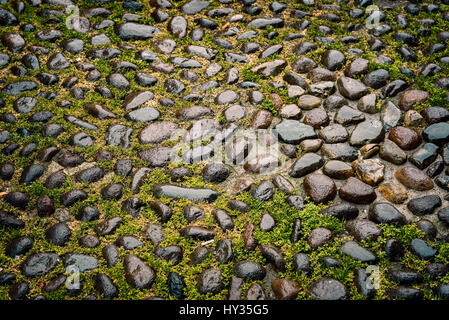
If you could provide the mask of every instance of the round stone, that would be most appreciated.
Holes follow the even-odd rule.
[[[309,287],[308,292],[314,300],[342,300],[346,299],[348,294],[347,290],[343,284],[338,281],[334,279],[326,278],[322,278],[315,282]]]
[[[377,197],[377,196],[373,188],[369,185],[355,178],[351,177],[347,179],[339,190],[339,194],[341,198],[345,200],[353,203],[362,204],[369,204],[373,202]]]
[[[413,189],[419,191],[424,191],[432,189],[434,185],[433,181],[425,173],[418,169],[410,166],[406,166],[397,170],[394,174],[397,180],[402,184],[408,188]]]
[[[333,200],[336,195],[336,188],[335,184],[332,179],[327,176],[322,174],[318,174],[314,173],[315,174],[310,174],[305,177],[304,182],[304,187],[307,195],[311,198],[314,203],[326,203]]]
[[[398,145],[401,149],[406,150],[412,150],[418,147],[421,143],[421,136],[415,130],[401,126],[397,126],[392,129],[388,135],[388,139],[392,141]]]

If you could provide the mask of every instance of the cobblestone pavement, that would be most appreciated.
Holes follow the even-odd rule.
[[[0,299],[324,299],[449,299],[449,110],[449,1],[298,0],[294,1],[236,0],[87,0],[0,0]]]

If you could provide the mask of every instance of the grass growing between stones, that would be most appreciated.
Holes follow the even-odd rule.
[[[366,268],[369,264],[356,261],[340,252],[339,247],[346,241],[353,238],[344,232],[344,222],[330,216],[323,216],[318,212],[327,206],[306,203],[305,208],[300,211],[286,204],[286,194],[278,190],[271,201],[263,202],[254,199],[246,192],[234,197],[247,203],[251,209],[244,213],[233,211],[226,206],[229,196],[223,195],[216,201],[215,208],[227,210],[234,218],[235,228],[224,232],[217,226],[212,214],[212,206],[208,204],[199,204],[206,211],[206,218],[193,224],[216,230],[215,242],[208,246],[213,249],[218,239],[232,239],[234,262],[248,259],[265,264],[266,260],[261,254],[258,248],[253,251],[245,250],[242,235],[247,223],[253,223],[256,227],[254,235],[258,243],[262,245],[270,244],[281,248],[286,262],[286,272],[279,272],[279,276],[296,280],[301,290],[297,299],[308,299],[307,288],[315,281],[322,277],[330,277],[340,281],[348,288],[352,299],[365,299],[357,290],[353,282],[355,269]],[[174,299],[169,293],[166,285],[167,277],[170,272],[177,272],[185,278],[186,286],[186,299],[226,299],[227,289],[216,295],[203,295],[199,293],[196,284],[197,278],[202,271],[208,268],[215,267],[222,269],[224,283],[227,287],[233,274],[233,262],[219,264],[215,258],[213,250],[205,260],[196,266],[191,263],[190,256],[194,249],[200,245],[199,241],[184,238],[176,231],[186,225],[182,209],[191,202],[187,200],[177,201],[161,200],[172,208],[173,216],[163,227],[167,237],[160,246],[179,245],[183,250],[184,260],[175,266],[165,260],[155,259],[153,245],[144,238],[143,231],[148,222],[157,223],[159,219],[151,209],[145,207],[138,218],[133,218],[122,211],[119,202],[101,200],[101,197],[93,197],[83,203],[77,203],[70,211],[73,215],[82,205],[96,204],[102,213],[102,219],[120,215],[124,221],[114,234],[102,238],[103,245],[111,244],[121,235],[134,235],[144,241],[145,245],[132,251],[156,271],[157,276],[151,290],[139,290],[131,287],[125,280],[122,262],[108,268],[102,256],[100,247],[90,249],[80,246],[76,239],[90,231],[98,222],[83,224],[73,235],[65,247],[59,247],[46,240],[44,232],[52,223],[53,218],[40,218],[36,216],[28,218],[27,228],[20,230],[11,230],[0,229],[0,265],[8,266],[8,270],[17,271],[18,279],[30,282],[31,295],[41,294],[43,285],[65,272],[63,265],[59,264],[54,270],[37,280],[24,278],[19,271],[24,258],[13,259],[4,255],[5,246],[8,241],[23,235],[31,235],[36,239],[32,252],[54,252],[61,256],[73,252],[87,254],[99,259],[98,269],[81,274],[81,282],[84,289],[82,295],[95,294],[93,276],[100,272],[107,274],[120,290],[119,299],[138,299],[150,296],[157,296],[169,299]],[[380,269],[380,287],[374,299],[385,299],[395,286],[386,276],[391,265],[382,248],[388,238],[397,238],[406,248],[412,238],[422,238],[423,234],[413,225],[398,227],[387,225],[379,225],[384,234],[375,241],[363,241],[361,245],[373,251],[379,259],[377,265]],[[311,230],[321,227],[326,228],[336,234],[342,234],[329,243],[315,250],[307,244],[307,237]],[[292,262],[296,253],[306,253],[311,259],[311,274],[297,273]],[[421,272],[428,263],[407,252],[400,262],[404,267]],[[259,227],[260,218],[264,212],[270,212],[277,224],[271,232],[262,232]],[[444,243],[430,243],[439,251],[434,261],[448,263],[449,245]],[[424,289],[425,298],[435,298],[429,288],[434,288],[439,283],[449,283],[449,275],[440,279],[428,280]],[[295,218],[301,220],[301,239],[296,243],[292,244],[289,238]],[[319,259],[330,256],[340,261],[341,267],[327,269]],[[63,286],[54,292],[43,294],[49,299],[67,299],[65,286]],[[148,181],[142,188],[140,195],[146,204],[152,200],[152,195],[148,192],[152,183]],[[0,298],[7,299],[8,295],[6,286],[0,286]],[[250,285],[255,281],[244,283],[242,291],[243,297]],[[121,262],[127,253],[127,249],[119,248]],[[164,182],[163,178],[155,173],[158,182]],[[194,186],[204,186],[200,183],[193,183]]]
[[[54,252],[62,257],[69,253],[82,253],[98,258],[98,269],[81,274],[83,293],[79,296],[68,297],[64,286],[54,292],[43,293],[47,299],[80,299],[90,294],[99,295],[94,288],[93,276],[101,272],[109,276],[119,289],[119,299],[141,299],[152,295],[173,300],[166,283],[169,272],[179,272],[186,281],[185,299],[226,299],[228,286],[233,273],[234,262],[249,259],[267,265],[258,247],[253,251],[245,250],[242,235],[248,222],[255,225],[254,237],[260,245],[270,244],[281,248],[286,262],[286,271],[278,273],[278,277],[296,280],[301,290],[297,299],[310,299],[307,290],[313,282],[323,277],[335,278],[348,288],[350,299],[367,299],[357,291],[354,281],[355,270],[369,266],[339,252],[340,245],[353,238],[345,232],[345,221],[319,214],[326,206],[309,203],[300,211],[288,205],[285,193],[277,190],[272,200],[265,202],[258,201],[247,192],[231,196],[224,187],[205,182],[201,176],[204,164],[186,165],[194,174],[181,183],[184,187],[217,189],[223,193],[213,204],[196,204],[206,212],[205,218],[192,224],[216,231],[215,241],[208,245],[212,251],[204,261],[197,265],[192,264],[190,256],[201,242],[183,238],[178,231],[188,223],[183,214],[183,208],[194,203],[187,200],[158,199],[174,210],[171,219],[163,225],[166,238],[160,246],[178,245],[183,249],[184,259],[175,266],[154,256],[155,248],[145,236],[144,231],[148,223],[160,223],[160,219],[148,205],[144,207],[138,218],[133,218],[122,209],[121,201],[135,195],[130,189],[131,177],[110,175],[96,183],[78,183],[72,176],[68,176],[62,187],[57,189],[47,189],[42,181],[36,181],[27,186],[18,183],[20,174],[4,185],[7,190],[26,192],[31,199],[26,210],[19,210],[0,200],[0,210],[5,210],[26,221],[26,228],[19,230],[0,228],[0,269],[16,273],[18,282],[24,281],[30,284],[30,297],[41,295],[43,286],[66,271],[62,263],[46,275],[30,279],[23,276],[20,269],[24,256],[15,259],[5,256],[5,246],[13,239],[26,235],[35,237],[32,252]],[[247,104],[247,92],[221,82],[227,69],[234,67],[238,69],[240,81],[251,81],[260,85],[258,89],[266,95],[263,102],[250,110],[265,109],[278,117],[279,111],[270,95],[278,94],[285,104],[297,103],[297,97],[289,97],[286,88],[275,88],[269,82],[282,82],[282,75],[265,79],[250,70],[261,63],[283,58],[289,63],[284,72],[291,72],[291,65],[300,57],[293,53],[293,48],[302,41],[316,42],[319,48],[304,54],[319,63],[324,52],[329,49],[339,50],[346,53],[349,47],[364,50],[360,57],[370,60],[369,72],[383,67],[390,73],[390,80],[401,79],[409,83],[410,87],[427,91],[430,96],[427,102],[413,106],[418,112],[427,107],[436,105],[448,108],[446,89],[435,87],[434,82],[449,73],[449,64],[439,63],[442,70],[434,76],[424,77],[418,72],[421,66],[449,55],[449,47],[437,53],[427,54],[426,48],[438,41],[436,35],[440,30],[449,30],[449,22],[439,15],[433,14],[435,25],[429,27],[433,36],[425,37],[419,36],[419,20],[427,18],[429,13],[421,11],[416,17],[406,13],[402,5],[386,11],[386,22],[396,30],[400,29],[395,17],[400,13],[405,14],[410,24],[407,30],[418,38],[417,61],[405,61],[397,51],[402,44],[393,39],[394,32],[379,37],[387,46],[381,53],[393,59],[392,64],[382,64],[375,61],[379,53],[370,50],[368,39],[373,36],[354,27],[361,20],[351,18],[347,12],[354,7],[353,1],[341,3],[341,24],[318,18],[322,11],[296,2],[290,4],[292,8],[312,13],[308,30],[300,30],[293,22],[280,29],[270,27],[258,31],[256,39],[230,40],[234,47],[231,52],[239,52],[245,43],[258,42],[262,48],[280,43],[284,45],[283,52],[258,60],[258,53],[250,54],[250,63],[230,63],[224,59],[225,50],[213,42],[217,36],[208,31],[200,42],[195,42],[188,36],[179,40],[166,31],[167,22],[158,25],[162,31],[153,39],[123,42],[116,34],[113,26],[93,33],[105,33],[112,42],[99,47],[119,47],[123,54],[111,60],[88,59],[102,75],[99,81],[90,84],[85,78],[86,73],[77,70],[75,61],[86,61],[85,52],[95,47],[90,44],[90,34],[83,34],[67,29],[63,23],[60,28],[64,35],[56,42],[40,41],[34,36],[37,31],[54,28],[44,24],[48,17],[36,15],[35,9],[27,5],[20,17],[21,23],[33,23],[37,28],[32,32],[20,32],[27,43],[44,47],[50,50],[49,54],[62,51],[59,41],[76,37],[84,41],[84,52],[77,54],[63,53],[72,62],[70,67],[57,73],[61,80],[74,75],[79,77],[78,86],[87,89],[84,100],[76,100],[68,89],[57,84],[29,92],[23,95],[36,96],[38,103],[33,111],[50,110],[54,115],[50,123],[60,124],[65,131],[55,139],[40,135],[46,123],[32,123],[28,121],[29,114],[17,114],[12,107],[17,97],[0,94],[6,105],[1,112],[14,114],[18,120],[14,123],[1,123],[2,129],[12,133],[8,141],[22,144],[37,143],[36,151],[52,146],[63,149],[69,146],[71,135],[85,130],[65,120],[65,116],[72,115],[96,125],[99,130],[88,132],[95,141],[94,145],[84,148],[70,146],[70,150],[78,152],[90,163],[94,162],[108,172],[114,169],[114,161],[96,161],[96,154],[105,148],[115,159],[126,158],[132,160],[134,168],[148,166],[147,162],[140,159],[137,153],[150,147],[138,143],[138,135],[147,124],[128,121],[124,118],[127,112],[122,107],[122,101],[129,92],[149,90],[155,94],[154,105],[161,113],[159,120],[176,121],[181,128],[188,128],[191,123],[178,118],[176,111],[200,103],[182,100],[179,96],[165,92],[164,81],[170,78],[180,78],[181,69],[177,67],[171,75],[152,72],[148,63],[135,58],[135,51],[149,48],[153,51],[153,43],[164,38],[176,39],[177,45],[173,55],[198,59],[204,66],[196,70],[199,76],[197,84],[212,80],[220,82],[220,88],[208,91],[202,104],[212,108],[214,118],[222,124],[226,122],[222,113],[226,107],[214,104],[213,99],[221,90],[233,89],[241,95],[243,103]],[[120,235],[134,235],[144,242],[143,246],[132,251],[155,270],[157,277],[151,289],[139,290],[130,286],[124,277],[123,260],[130,251],[120,248],[120,262],[111,268],[107,266],[101,250],[105,245],[114,243]],[[53,199],[57,208],[62,209],[59,196],[73,189],[84,189],[90,197],[67,209],[72,220],[67,223],[73,231],[71,239],[64,247],[58,247],[46,239],[45,231],[58,221],[53,217],[41,218],[34,213],[38,196],[48,195]],[[400,227],[380,224],[383,234],[374,241],[362,241],[361,245],[376,254],[380,271],[380,287],[374,299],[387,299],[397,285],[389,279],[388,272],[392,265],[382,248],[388,239],[397,238],[406,249],[412,239],[425,237],[413,224]],[[109,126],[117,123],[116,119],[100,120],[88,114],[83,107],[89,103],[98,103],[117,115],[122,124],[132,127],[131,146],[126,149],[106,145],[105,138]],[[425,271],[429,262],[418,258],[408,250],[399,263],[405,268],[423,273],[424,283],[413,286],[422,289],[425,299],[437,299],[432,290],[439,284],[449,284],[449,275],[431,280]],[[91,233],[98,224],[108,218],[120,216],[124,221],[114,234],[101,238],[101,247],[87,248],[80,245],[77,239]],[[216,295],[198,293],[197,278],[204,270],[213,267],[221,268],[226,289]],[[186,54],[185,47],[193,44],[213,48],[219,51],[214,62],[222,64],[223,70],[208,80],[203,76],[208,61]],[[156,183],[174,183],[165,169],[153,168],[137,195],[146,204],[155,200],[150,188]],[[140,71],[156,76],[158,83],[150,88],[141,87],[135,80],[136,71],[114,70],[114,62],[126,61],[136,64]],[[331,242],[315,250],[307,243],[309,232],[316,228],[328,228],[335,236]],[[214,255],[215,244],[222,239],[232,239],[234,261],[220,265]],[[125,185],[123,197],[120,201],[103,200],[99,190],[111,183],[121,183]],[[218,227],[213,215],[213,209],[224,209],[234,218],[235,228],[224,232]],[[96,205],[102,214],[98,221],[80,223],[74,217],[85,205]],[[1,152],[0,163],[12,162],[17,172],[33,163],[35,153],[26,158]],[[130,81],[130,90],[120,90],[109,85],[105,77],[114,72],[120,72]],[[292,262],[297,253],[307,253],[311,262],[311,274],[297,273]],[[433,261],[449,264],[449,243],[427,241],[438,252]],[[122,17],[126,10],[112,2],[100,5],[112,11],[109,17],[116,24],[125,22]],[[271,232],[262,232],[259,227],[260,219],[264,212],[269,212],[278,223]],[[242,200],[250,206],[250,210],[244,213],[228,209],[228,199]],[[329,26],[333,32],[329,37],[335,42],[323,45],[314,39],[318,36],[326,36],[319,31],[318,26]],[[40,72],[52,72],[46,65],[46,58],[41,58],[39,70],[31,70],[21,79],[30,81]],[[295,243],[291,243],[290,236],[295,219],[301,219],[301,239]],[[320,260],[328,255],[340,261],[341,267],[327,269]],[[93,89],[97,86],[107,86],[114,95],[113,99],[105,98]],[[170,97],[176,102],[171,108],[155,104],[160,97]],[[359,41],[348,46],[338,39],[348,35],[359,36]],[[0,74],[9,84],[18,80],[10,75],[8,68],[0,69]],[[57,92],[59,96],[52,101],[36,95],[45,91]],[[167,11],[171,17],[179,14],[178,8],[188,1],[174,2],[174,8]],[[242,298],[253,283],[268,285],[262,281],[246,281],[242,288]],[[301,33],[304,37],[288,42],[281,39],[291,33]],[[0,284],[0,299],[9,299],[8,286]],[[403,66],[415,71],[415,78],[409,78],[400,72]],[[193,17],[189,15],[187,33],[198,27]],[[154,25],[154,19],[146,14],[137,22]],[[99,6],[96,2],[83,1],[82,10]],[[19,63],[22,54],[11,52],[11,63]],[[73,104],[68,109],[58,106],[60,100],[70,100]],[[262,15],[272,15],[267,9],[268,2],[260,0],[256,3],[265,7]],[[19,32],[19,26],[2,27],[2,32]],[[237,22],[236,26],[242,31],[248,29],[245,22]],[[271,40],[265,36],[272,31],[278,31],[279,35]],[[170,57],[159,53],[160,62],[168,63]],[[91,27],[103,17],[90,17]],[[215,19],[220,25],[226,24],[226,16]],[[209,9],[221,6],[220,2],[213,0]],[[236,2],[228,6],[240,11],[242,7]],[[144,4],[145,13],[152,11],[147,0]],[[331,0],[322,0],[316,4],[336,4]],[[173,146],[174,141],[165,141],[159,146]],[[54,9],[52,5],[42,4],[39,9]],[[447,12],[449,6],[441,4],[440,12]],[[355,59],[356,55],[346,54],[349,63]],[[7,2],[3,7],[14,12],[11,4]],[[288,21],[289,15],[286,11],[279,15]],[[19,129],[27,129],[29,136],[20,134]],[[240,125],[249,124],[248,117],[240,121]],[[135,50],[123,48],[122,44],[134,46]],[[377,105],[382,106],[386,100],[378,99]],[[341,69],[334,74],[339,77],[344,73]],[[181,165],[169,164],[167,170]],[[184,93],[192,93],[189,85]],[[9,50],[0,44],[1,51]]]

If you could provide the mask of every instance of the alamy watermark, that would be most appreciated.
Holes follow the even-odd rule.
[[[68,15],[65,21],[65,22],[67,29],[73,30],[80,33],[84,33],[88,31],[89,31],[90,25],[90,24],[89,20],[85,17],[80,16],[80,10],[78,6],[74,5],[70,5],[66,7],[66,14]]]
[[[372,29],[380,25],[381,16],[382,14],[378,6],[374,5],[371,5],[367,7],[365,11],[368,16],[365,21],[365,25],[368,30]]]
[[[377,290],[380,289],[380,274],[379,267],[374,265],[370,265],[365,269],[365,273],[368,275],[366,285],[367,289],[373,289]]]
[[[80,288],[80,272],[79,268],[75,265],[70,265],[66,267],[66,272],[68,275],[65,282],[65,285],[68,290],[79,290]]]

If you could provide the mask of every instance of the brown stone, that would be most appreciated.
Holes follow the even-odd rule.
[[[337,179],[344,180],[350,177],[354,176],[354,172],[350,164],[337,160],[329,160],[323,167],[323,173],[324,173],[328,176],[334,179]]]
[[[316,108],[306,113],[303,120],[304,123],[311,126],[316,129],[327,126],[329,123],[329,117],[326,111],[322,108]]]
[[[183,108],[177,111],[176,114],[178,117],[183,118],[189,120],[198,119],[209,115],[212,113],[211,109],[207,108],[208,107],[198,105],[194,105],[194,106]]]
[[[379,153],[380,158],[392,163],[398,165],[405,163],[407,159],[407,154],[392,141],[388,139],[385,139],[383,144],[382,144],[380,148]]]
[[[409,188],[419,191],[424,191],[432,189],[434,186],[432,179],[426,174],[420,170],[414,167],[407,166],[399,169],[394,174],[396,178],[400,183]]]
[[[264,110],[259,110],[254,114],[251,125],[252,129],[267,129],[270,125],[273,119],[273,115],[268,111]]]
[[[363,204],[369,204],[373,202],[377,197],[377,196],[373,188],[369,185],[356,178],[351,177],[347,179],[339,190],[339,194],[342,199],[352,203]]]
[[[377,144],[367,144],[360,148],[360,152],[364,160],[372,157],[376,155],[379,151],[380,150],[380,146]]]
[[[321,139],[306,139],[308,140],[303,140],[300,144],[301,149],[305,151],[306,152],[314,152],[318,151],[321,147],[323,142]]]
[[[381,160],[377,159],[367,159],[365,160],[357,160],[352,163],[353,168],[358,178],[369,185],[374,186],[380,183],[384,178],[384,169],[385,167]]]
[[[279,279],[273,280],[271,285],[274,293],[277,299],[280,300],[294,300],[297,296],[299,292],[299,288],[296,282],[292,280],[281,278],[283,279]]]
[[[244,167],[245,170],[254,173],[267,173],[273,171],[278,168],[281,162],[280,161],[276,156],[269,154],[263,154],[265,155],[260,155],[249,160],[249,161],[245,162]]]
[[[369,93],[369,90],[364,84],[357,80],[348,77],[342,76],[337,81],[337,87],[339,91],[342,96],[351,100],[356,100]]]
[[[418,147],[421,143],[422,139],[419,133],[412,129],[401,126],[397,126],[392,129],[389,134],[388,139],[396,143],[401,149],[406,150],[412,150]]]
[[[236,121],[242,119],[245,115],[245,109],[240,105],[234,105],[228,108],[224,111],[224,115],[227,121],[230,122]]]
[[[274,93],[273,93],[269,95],[271,101],[276,108],[280,108],[284,103],[282,99],[278,94]]]
[[[345,68],[344,72],[346,76],[351,77],[355,76],[356,75],[361,75],[367,73],[369,64],[369,61],[365,59],[361,58],[357,58],[350,64]]]
[[[255,228],[253,224],[251,223],[247,223],[249,224],[246,224],[244,233],[243,234],[244,245],[246,250],[250,250],[251,251],[255,250],[255,249],[257,245],[256,239],[254,237],[253,233]]]
[[[326,203],[333,200],[336,195],[336,188],[335,184],[332,179],[327,176],[322,174],[314,173],[315,174],[310,174],[305,177],[304,182],[304,187],[307,194],[312,200],[315,203]]]
[[[240,193],[241,192],[249,189],[253,182],[253,180],[246,178],[238,178],[234,183],[229,192],[231,195]]]
[[[335,73],[327,69],[320,67],[318,67],[313,69],[309,72],[307,76],[312,82],[329,81],[335,81]]]
[[[301,108],[306,110],[310,110],[317,107],[321,104],[321,99],[315,96],[309,95],[305,94],[307,95],[302,95],[298,100],[298,104]]]
[[[391,202],[396,204],[400,204],[406,201],[408,197],[406,189],[401,186],[401,185],[393,183],[384,183],[384,184],[379,185],[378,190],[385,199]]]
[[[405,126],[410,127],[421,127],[425,125],[425,118],[415,110],[410,110],[406,112],[404,118],[404,122]]]
[[[170,138],[174,134],[178,127],[179,126],[175,123],[167,121],[161,121],[152,123],[142,130],[141,134],[140,134],[139,138],[142,144],[146,144],[159,143]]]
[[[374,240],[381,235],[381,231],[374,222],[364,219],[359,220],[353,220],[346,223],[345,228],[357,241],[361,241],[367,239]]]
[[[266,296],[262,286],[260,284],[256,283],[253,283],[248,289],[246,296],[247,300],[266,300]]]
[[[302,112],[300,108],[295,104],[288,104],[281,108],[280,116],[283,118],[290,119],[299,119],[301,116]]]
[[[409,90],[405,92],[404,93],[400,98],[399,105],[400,109],[404,111],[408,111],[410,109],[416,104],[425,102],[429,96],[429,93],[425,91],[419,90]]]

